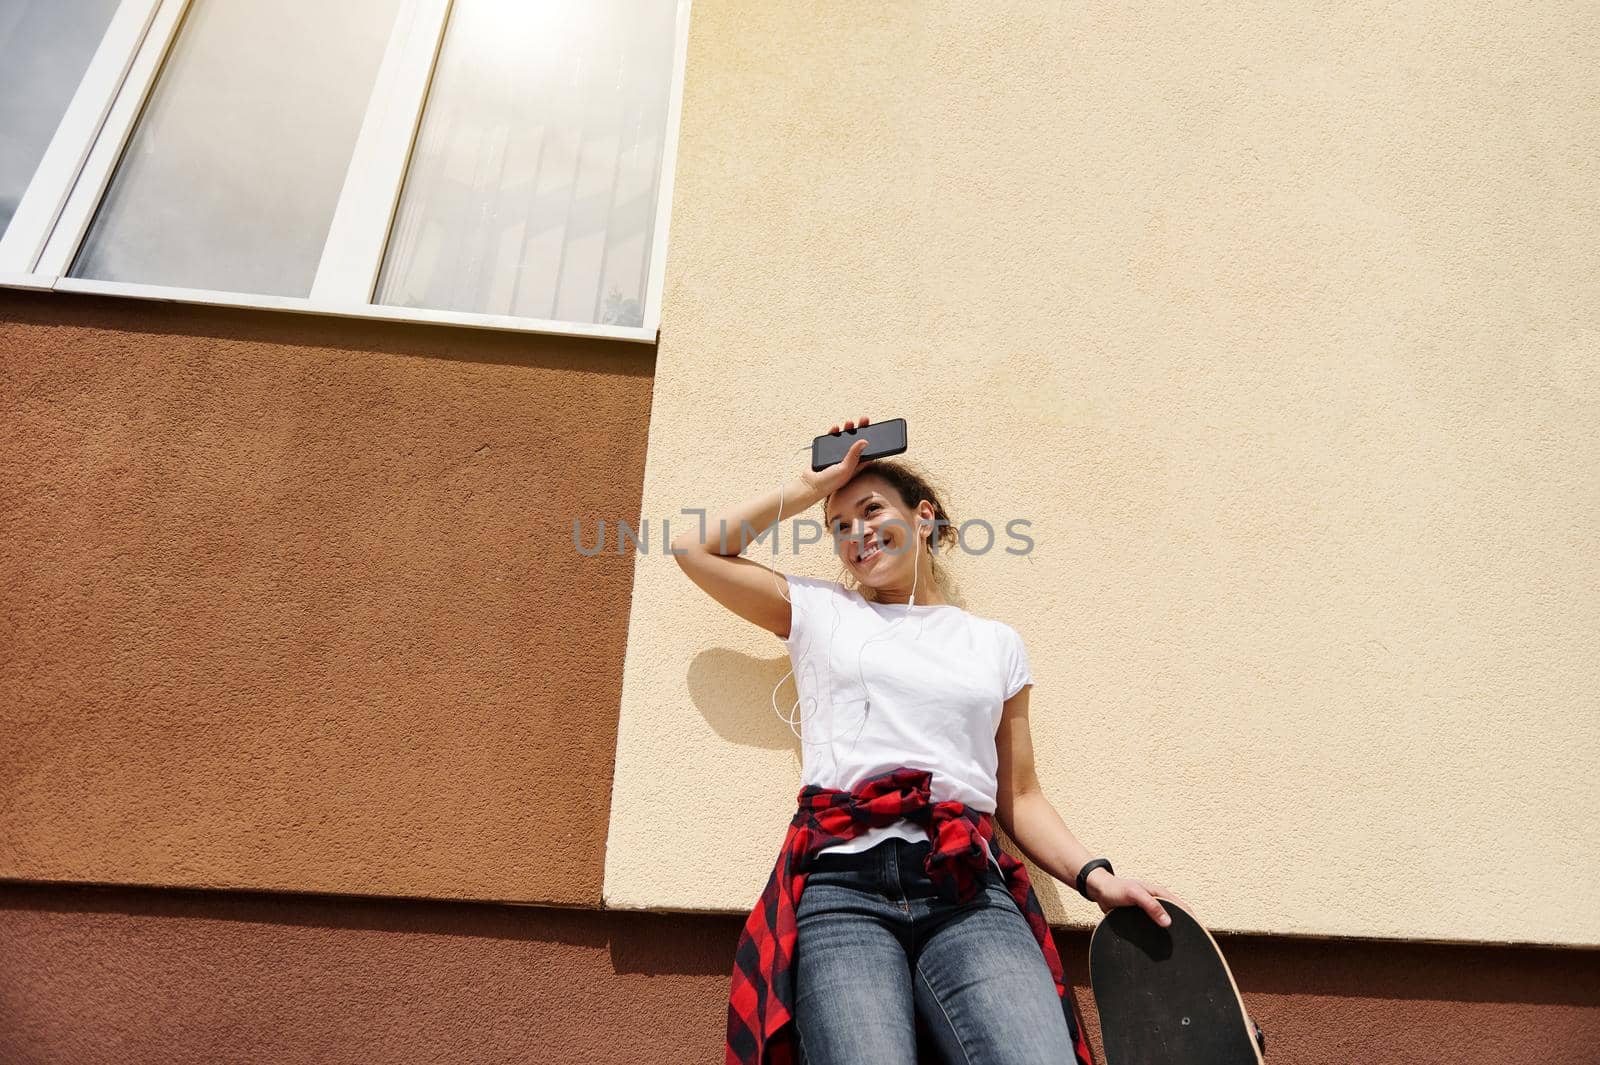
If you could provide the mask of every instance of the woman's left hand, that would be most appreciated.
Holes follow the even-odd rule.
[[[1138,906],[1160,925],[1164,927],[1170,924],[1170,918],[1156,898],[1158,896],[1171,899],[1192,912],[1192,908],[1173,892],[1154,882],[1110,874],[1105,869],[1096,869],[1090,873],[1085,886],[1087,892],[1104,914],[1120,906]]]

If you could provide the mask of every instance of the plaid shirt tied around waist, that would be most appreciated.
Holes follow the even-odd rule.
[[[947,901],[969,901],[979,892],[991,853],[997,859],[1007,886],[1039,944],[1061,1000],[1078,1065],[1094,1065],[1073,991],[1065,976],[1059,954],[1023,863],[997,846],[991,814],[975,812],[959,801],[932,803],[929,771],[899,767],[869,778],[847,791],[807,784],[798,794],[798,809],[789,826],[774,869],[738,940],[731,982],[724,1065],[798,1065],[793,1018],[794,995],[793,964],[797,934],[796,911],[812,857],[821,849],[856,837],[871,829],[905,819],[925,828],[933,843],[924,869]]]

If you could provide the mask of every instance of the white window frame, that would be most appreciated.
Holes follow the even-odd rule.
[[[0,286],[50,289],[56,278],[48,272],[35,269],[73,185],[92,148],[158,8],[160,0],[123,0],[111,17],[104,34],[30,180],[0,241]]]
[[[401,0],[391,37],[380,65],[311,290],[307,297],[284,297],[66,277],[182,23],[190,0],[123,0],[0,244],[0,286],[350,317],[454,325],[497,330],[608,338],[654,344],[658,337],[687,48],[690,0],[676,0],[674,56],[643,323],[634,327],[383,305],[372,301],[453,0]]]

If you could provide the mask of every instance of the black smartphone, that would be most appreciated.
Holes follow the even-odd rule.
[[[865,438],[869,443],[860,456],[862,461],[905,453],[907,449],[907,426],[904,417],[882,422],[870,422],[865,426],[822,435],[814,439],[812,449],[812,471],[820,471],[841,462],[849,450],[858,440]]]

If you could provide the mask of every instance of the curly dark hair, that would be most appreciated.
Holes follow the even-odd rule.
[[[825,523],[831,496],[864,476],[877,476],[886,482],[899,498],[904,508],[911,509],[923,500],[929,502],[934,512],[934,530],[929,539],[929,556],[934,577],[941,588],[946,590],[945,568],[941,560],[944,548],[954,547],[958,541],[958,530],[946,510],[939,491],[934,487],[927,475],[906,460],[876,459],[862,465],[850,479],[819,503]],[[875,599],[876,591],[870,587],[858,587],[854,574],[846,570],[844,574],[846,586],[854,588],[869,601]]]

